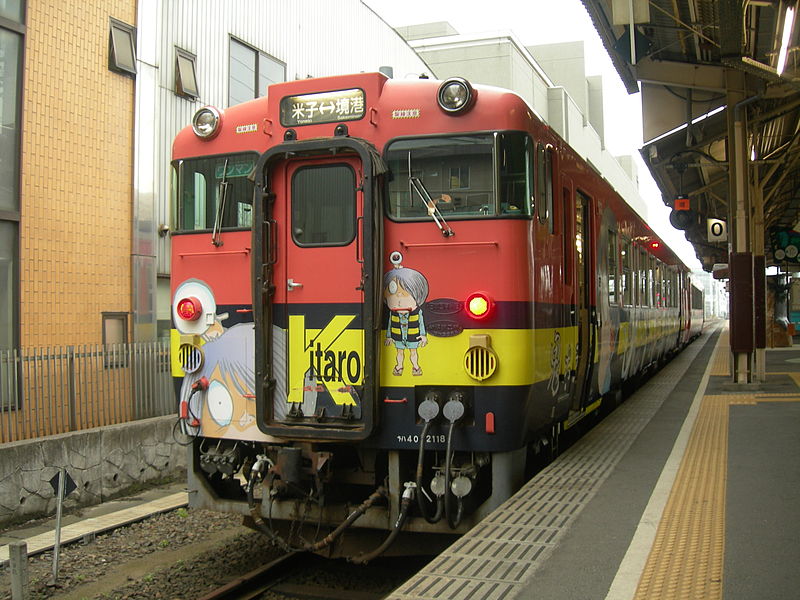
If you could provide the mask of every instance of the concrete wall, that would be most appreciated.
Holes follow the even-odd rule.
[[[56,513],[57,498],[49,481],[55,476],[61,466],[65,468],[78,487],[65,500],[65,509],[96,504],[118,495],[135,486],[172,476],[185,478],[187,451],[175,442],[172,433],[175,416],[169,416],[0,445],[0,527]]]

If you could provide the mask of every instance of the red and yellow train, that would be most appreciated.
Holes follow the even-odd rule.
[[[180,379],[179,420],[183,433],[192,437],[189,475],[192,505],[241,513],[283,546],[346,554],[346,528],[391,532],[379,552],[402,530],[418,534],[464,532],[515,492],[538,457],[553,453],[560,433],[604,405],[619,402],[621,390],[687,344],[702,328],[702,307],[693,306],[689,271],[592,166],[565,143],[518,95],[502,89],[473,86],[465,80],[392,80],[377,72],[274,84],[265,97],[223,110],[205,106],[175,140],[173,150],[176,226],[172,238],[173,374]]]

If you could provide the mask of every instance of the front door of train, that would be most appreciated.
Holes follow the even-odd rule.
[[[374,369],[374,358],[365,351],[365,325],[374,321],[367,298],[374,294],[365,283],[364,245],[373,238],[365,233],[365,199],[373,190],[365,188],[364,162],[357,152],[323,153],[314,151],[305,155],[287,152],[275,156],[267,163],[262,218],[256,210],[255,240],[254,277],[272,281],[267,293],[256,284],[254,303],[256,338],[257,409],[261,431],[285,437],[347,439],[366,437],[371,426],[371,410],[364,408],[370,394],[365,392],[364,383]],[[367,208],[368,223],[375,221]]]
[[[357,188],[362,176],[359,161],[354,157],[333,159],[300,160],[287,163],[275,171],[278,181],[284,180],[286,205],[283,222],[284,259],[275,284],[286,286],[287,334],[287,383],[285,407],[287,419],[312,419],[318,422],[334,419],[359,419],[364,359],[363,324],[363,292],[357,230],[362,218],[363,195]],[[284,400],[276,397],[277,409]]]

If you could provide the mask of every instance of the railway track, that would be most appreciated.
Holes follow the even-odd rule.
[[[421,559],[399,558],[385,559],[369,565],[355,565],[339,560],[333,560],[307,553],[288,553],[271,562],[248,573],[204,595],[197,600],[257,600],[261,599],[356,600],[380,600],[397,586],[392,582],[389,588],[380,584],[387,582],[387,573],[391,573],[398,586],[402,578],[397,578],[399,572],[409,577],[425,564]],[[366,585],[375,589],[353,589],[357,584],[360,588]],[[333,580],[344,576],[344,582]]]

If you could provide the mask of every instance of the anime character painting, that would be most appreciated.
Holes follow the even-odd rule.
[[[420,308],[427,298],[429,290],[428,281],[420,272],[402,265],[402,256],[400,252],[393,252],[389,258],[394,267],[383,276],[384,299],[389,309],[389,315],[385,342],[386,346],[394,345],[397,351],[396,364],[392,372],[394,376],[401,376],[404,370],[405,351],[408,350],[413,376],[422,376],[422,369],[419,363],[418,349],[428,343],[423,314]]]

